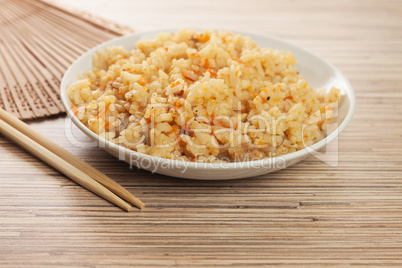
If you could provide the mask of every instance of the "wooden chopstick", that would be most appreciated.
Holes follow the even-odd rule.
[[[50,165],[67,176],[80,185],[98,195],[118,206],[127,211],[131,211],[132,207],[99,183],[86,174],[82,171],[40,145],[6,123],[2,120],[0,120],[0,133],[12,140],[26,150]]]
[[[82,174],[86,175],[85,180],[92,178],[115,194],[139,208],[143,209],[146,205],[127,190],[104,174],[50,140],[46,138],[38,132],[31,128],[26,124],[6,111],[0,108],[0,131],[30,152],[68,176],[74,180],[75,180],[77,174],[82,175]],[[97,187],[88,189],[94,191],[91,189],[98,190],[97,194],[114,203],[128,211],[129,211],[123,200],[119,201],[115,198],[108,195],[109,199],[104,197],[105,193],[102,189],[102,195],[98,193],[101,187]],[[65,171],[69,173],[64,173],[64,169],[58,169],[60,161],[64,163],[68,163],[69,168],[74,167],[74,172]],[[29,148],[29,142],[27,146],[21,136],[25,136],[37,145],[34,149]],[[47,162],[49,153],[53,155],[58,161]],[[16,132],[20,134],[18,140],[14,140],[13,136]],[[40,149],[37,148],[42,146],[44,150]],[[69,176],[69,175],[75,176],[73,178]],[[84,187],[89,184],[85,183]],[[39,155],[34,154],[38,152]],[[80,182],[76,181],[78,183],[82,185]],[[10,135],[10,132],[14,133]]]

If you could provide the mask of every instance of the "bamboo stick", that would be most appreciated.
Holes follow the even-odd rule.
[[[0,133],[16,143],[29,152],[39,158],[77,183],[85,188],[102,197],[112,203],[127,211],[131,211],[132,207],[121,199],[85,173],[84,171],[77,168],[40,145],[12,127],[4,121],[0,119]]]
[[[19,131],[51,152],[72,165],[76,168],[81,170],[85,170],[85,173],[125,200],[131,203],[141,209],[145,208],[145,204],[120,185],[87,163],[83,161],[76,156],[67,151],[58,145],[31,128],[26,124],[0,108],[0,119],[4,121],[11,126]]]

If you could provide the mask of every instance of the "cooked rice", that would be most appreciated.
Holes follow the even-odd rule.
[[[132,50],[128,51],[122,47],[109,47],[105,50],[100,50],[93,58],[93,69],[83,75],[81,79],[68,88],[67,93],[72,103],[72,107],[77,118],[92,131],[113,142],[144,154],[171,159],[202,162],[235,161],[245,161],[277,156],[291,153],[311,145],[323,138],[326,125],[331,121],[332,109],[336,107],[340,91],[334,87],[327,94],[325,90],[315,91],[294,68],[296,61],[292,53],[260,47],[248,37],[228,32],[181,30],[175,34],[161,33],[154,39],[139,41]]]

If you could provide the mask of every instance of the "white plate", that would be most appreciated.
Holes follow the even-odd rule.
[[[77,119],[71,109],[71,103],[66,93],[67,87],[78,80],[77,75],[92,69],[92,56],[99,50],[111,46],[121,45],[130,50],[134,47],[137,41],[155,37],[160,32],[177,32],[178,28],[133,34],[114,39],[101,44],[89,50],[74,62],[65,73],[61,82],[61,97],[68,115],[76,126],[108,152],[121,160],[150,171],[170,176],[192,179],[215,180],[236,179],[256,176],[276,171],[285,168],[298,162],[321,149],[337,137],[342,130],[347,126],[353,115],[355,107],[355,97],[353,89],[349,81],[338,69],[328,62],[306,49],[275,37],[235,31],[234,32],[248,36],[262,47],[267,47],[289,51],[294,54],[298,63],[296,67],[305,78],[308,83],[317,89],[336,87],[341,90],[342,100],[338,112],[337,121],[338,127],[323,140],[305,149],[282,156],[255,161],[230,163],[202,163],[178,161],[145,155],[119,146],[100,137],[91,131]]]

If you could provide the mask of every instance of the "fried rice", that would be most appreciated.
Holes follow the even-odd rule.
[[[160,33],[155,39],[139,41],[130,52],[122,47],[109,47],[93,56],[93,69],[82,75],[78,81],[68,87],[67,93],[72,103],[72,108],[77,118],[91,130],[107,140],[141,153],[175,160],[205,162],[221,162],[246,161],[278,156],[298,151],[322,139],[325,135],[325,131],[333,116],[333,111],[338,105],[340,90],[336,88],[316,91],[295,68],[296,60],[293,54],[289,52],[260,47],[248,37],[228,32],[208,30],[201,32],[190,30],[181,30],[176,33]]]

